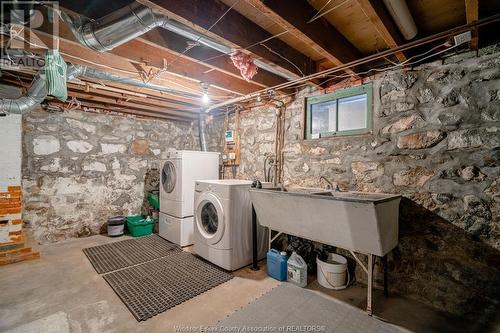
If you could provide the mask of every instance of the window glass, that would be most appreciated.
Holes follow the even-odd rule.
[[[344,98],[338,99],[338,131],[354,130],[358,129],[362,129],[367,127],[367,95],[365,94]]]
[[[311,107],[311,134],[317,134],[327,132],[336,131],[336,100],[321,103],[313,104]]]
[[[372,114],[372,85],[368,83],[366,84],[342,89],[326,94],[313,96],[306,98],[306,115],[305,138],[312,139],[331,136],[354,135],[365,134],[370,133]]]

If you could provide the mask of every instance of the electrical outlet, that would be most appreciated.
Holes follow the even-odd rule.
[[[454,36],[454,41],[457,46],[467,42],[471,41],[472,35],[471,36],[471,31],[467,31],[465,32]]]

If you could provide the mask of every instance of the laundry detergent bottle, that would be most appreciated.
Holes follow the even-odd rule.
[[[287,281],[295,284],[300,287],[305,287],[307,284],[307,265],[301,256],[294,251],[288,260],[287,265]]]
[[[277,280],[282,281],[287,281],[287,262],[288,258],[286,252],[280,252],[275,249],[271,249],[267,254],[267,271],[268,275]]]

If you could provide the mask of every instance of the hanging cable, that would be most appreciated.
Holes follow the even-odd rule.
[[[210,31],[237,5],[241,0],[236,0],[211,26],[206,31]],[[184,51],[171,61],[170,65],[174,64],[180,57],[184,55],[191,49],[199,45],[199,41],[200,41],[202,37],[201,36],[192,43],[192,46],[188,45]]]
[[[317,14],[306,23],[311,23],[316,20],[320,18],[334,10],[342,6],[350,0],[344,0],[344,1],[337,5],[336,5],[333,7],[320,14],[321,10],[331,1],[329,1],[319,10]]]

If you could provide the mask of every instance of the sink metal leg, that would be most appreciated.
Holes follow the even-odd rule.
[[[372,254],[368,254],[368,270],[367,274],[368,274],[367,303],[367,307],[366,312],[367,310],[368,315],[372,316],[372,299],[373,279],[373,261],[374,257]]]
[[[258,260],[258,250],[257,229],[257,219],[255,210],[253,204],[252,207],[252,252],[253,258],[252,265],[251,269],[255,271],[259,271]]]
[[[383,271],[384,289],[384,296],[387,297],[389,296],[388,289],[388,268],[387,255],[383,257],[382,256]]]

